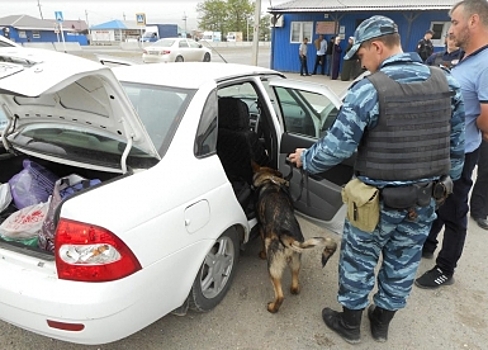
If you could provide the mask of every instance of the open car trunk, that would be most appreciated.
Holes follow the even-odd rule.
[[[129,176],[130,172],[124,175],[117,173],[109,173],[57,163],[34,157],[29,157],[23,154],[15,155],[5,153],[0,154],[0,184],[7,184],[13,177],[24,169],[24,161],[28,160],[40,165],[52,173],[58,178],[62,178],[74,174],[89,180],[98,179],[101,183],[95,187],[88,187],[64,199],[56,207],[55,212],[59,213],[60,209],[64,202],[75,196],[81,195],[87,191],[96,190],[98,186],[102,186],[109,181],[114,181],[122,177]],[[23,249],[24,253],[31,255],[39,254],[52,256],[53,254],[48,250],[39,248],[38,246],[21,244],[18,240],[7,239],[1,235],[2,232],[0,231],[0,245],[1,247],[13,250]],[[0,225],[11,215],[15,213],[19,210],[12,200],[9,206],[0,213]],[[54,225],[56,225],[59,215],[55,215]]]

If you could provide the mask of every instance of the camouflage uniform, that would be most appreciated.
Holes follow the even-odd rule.
[[[416,207],[417,217],[410,220],[407,210],[390,209],[381,205],[380,223],[372,233],[362,231],[351,225],[347,218],[344,226],[339,267],[339,285],[338,300],[344,307],[354,310],[364,309],[368,304],[368,296],[375,284],[374,269],[379,260],[380,253],[383,253],[383,260],[378,275],[378,291],[374,297],[374,303],[381,308],[394,311],[404,307],[412,286],[421,257],[422,246],[429,233],[432,222],[436,217],[434,200],[428,207]],[[336,120],[324,138],[302,153],[301,158],[304,169],[311,173],[322,172],[352,156],[359,144],[366,128],[374,128],[377,123],[379,112],[378,95],[376,90],[368,79],[363,79],[351,87]],[[451,167],[450,176],[454,179],[459,179],[462,170],[464,157],[464,106],[459,85],[446,70],[446,76],[450,89],[454,94],[451,99],[451,141],[450,153]],[[390,57],[381,63],[379,69],[394,80],[403,83],[425,81],[430,75],[429,68],[422,64],[416,53],[403,53]],[[363,182],[378,187],[412,184],[412,181],[381,181],[364,177],[359,177]],[[419,179],[415,182],[435,180],[431,179]]]

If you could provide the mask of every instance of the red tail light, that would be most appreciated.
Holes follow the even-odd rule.
[[[65,219],[60,219],[57,227],[55,239],[55,253],[57,272],[60,279],[91,282],[99,282],[110,281],[120,279],[132,274],[141,269],[141,265],[127,245],[111,232],[101,227],[97,226]]]
[[[167,55],[171,53],[171,51],[169,50],[163,50],[161,53],[161,55]]]
[[[143,49],[143,53],[146,54],[148,53],[146,49]]]

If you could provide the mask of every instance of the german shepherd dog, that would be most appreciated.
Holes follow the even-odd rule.
[[[254,175],[253,180],[253,185],[256,190],[257,197],[256,204],[256,211],[260,234],[263,244],[263,250],[259,253],[260,259],[267,259],[268,270],[274,290],[275,297],[273,301],[268,303],[267,310],[272,313],[277,313],[284,299],[282,287],[282,276],[287,263],[291,269],[292,277],[290,290],[291,294],[299,294],[300,290],[299,279],[299,273],[301,262],[301,254],[304,250],[319,246],[325,246],[322,256],[322,266],[324,267],[337,248],[337,244],[329,238],[315,237],[305,240],[294,212],[293,203],[288,189],[289,183],[278,170],[267,167],[261,167],[253,162]]]

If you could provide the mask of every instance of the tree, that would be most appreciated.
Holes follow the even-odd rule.
[[[265,41],[270,41],[271,39],[270,34],[271,36],[271,29],[270,31],[271,21],[270,19],[272,17],[268,14],[266,15],[261,17],[260,20],[260,40]]]
[[[227,2],[223,0],[207,0],[201,3],[198,3],[197,10],[200,14],[199,21],[199,27],[204,30],[213,31],[217,31],[224,32],[225,26],[228,20],[229,15],[228,10]]]
[[[228,31],[246,32],[246,27],[248,23],[247,18],[253,14],[254,10],[254,4],[252,4],[247,0],[228,0],[227,4],[229,16],[227,26]]]
[[[218,31],[222,32],[223,36],[229,31],[242,32],[246,41],[248,18],[252,18],[254,11],[254,3],[252,3],[248,0],[206,0],[197,5],[197,10],[199,14],[199,26],[201,30]]]

